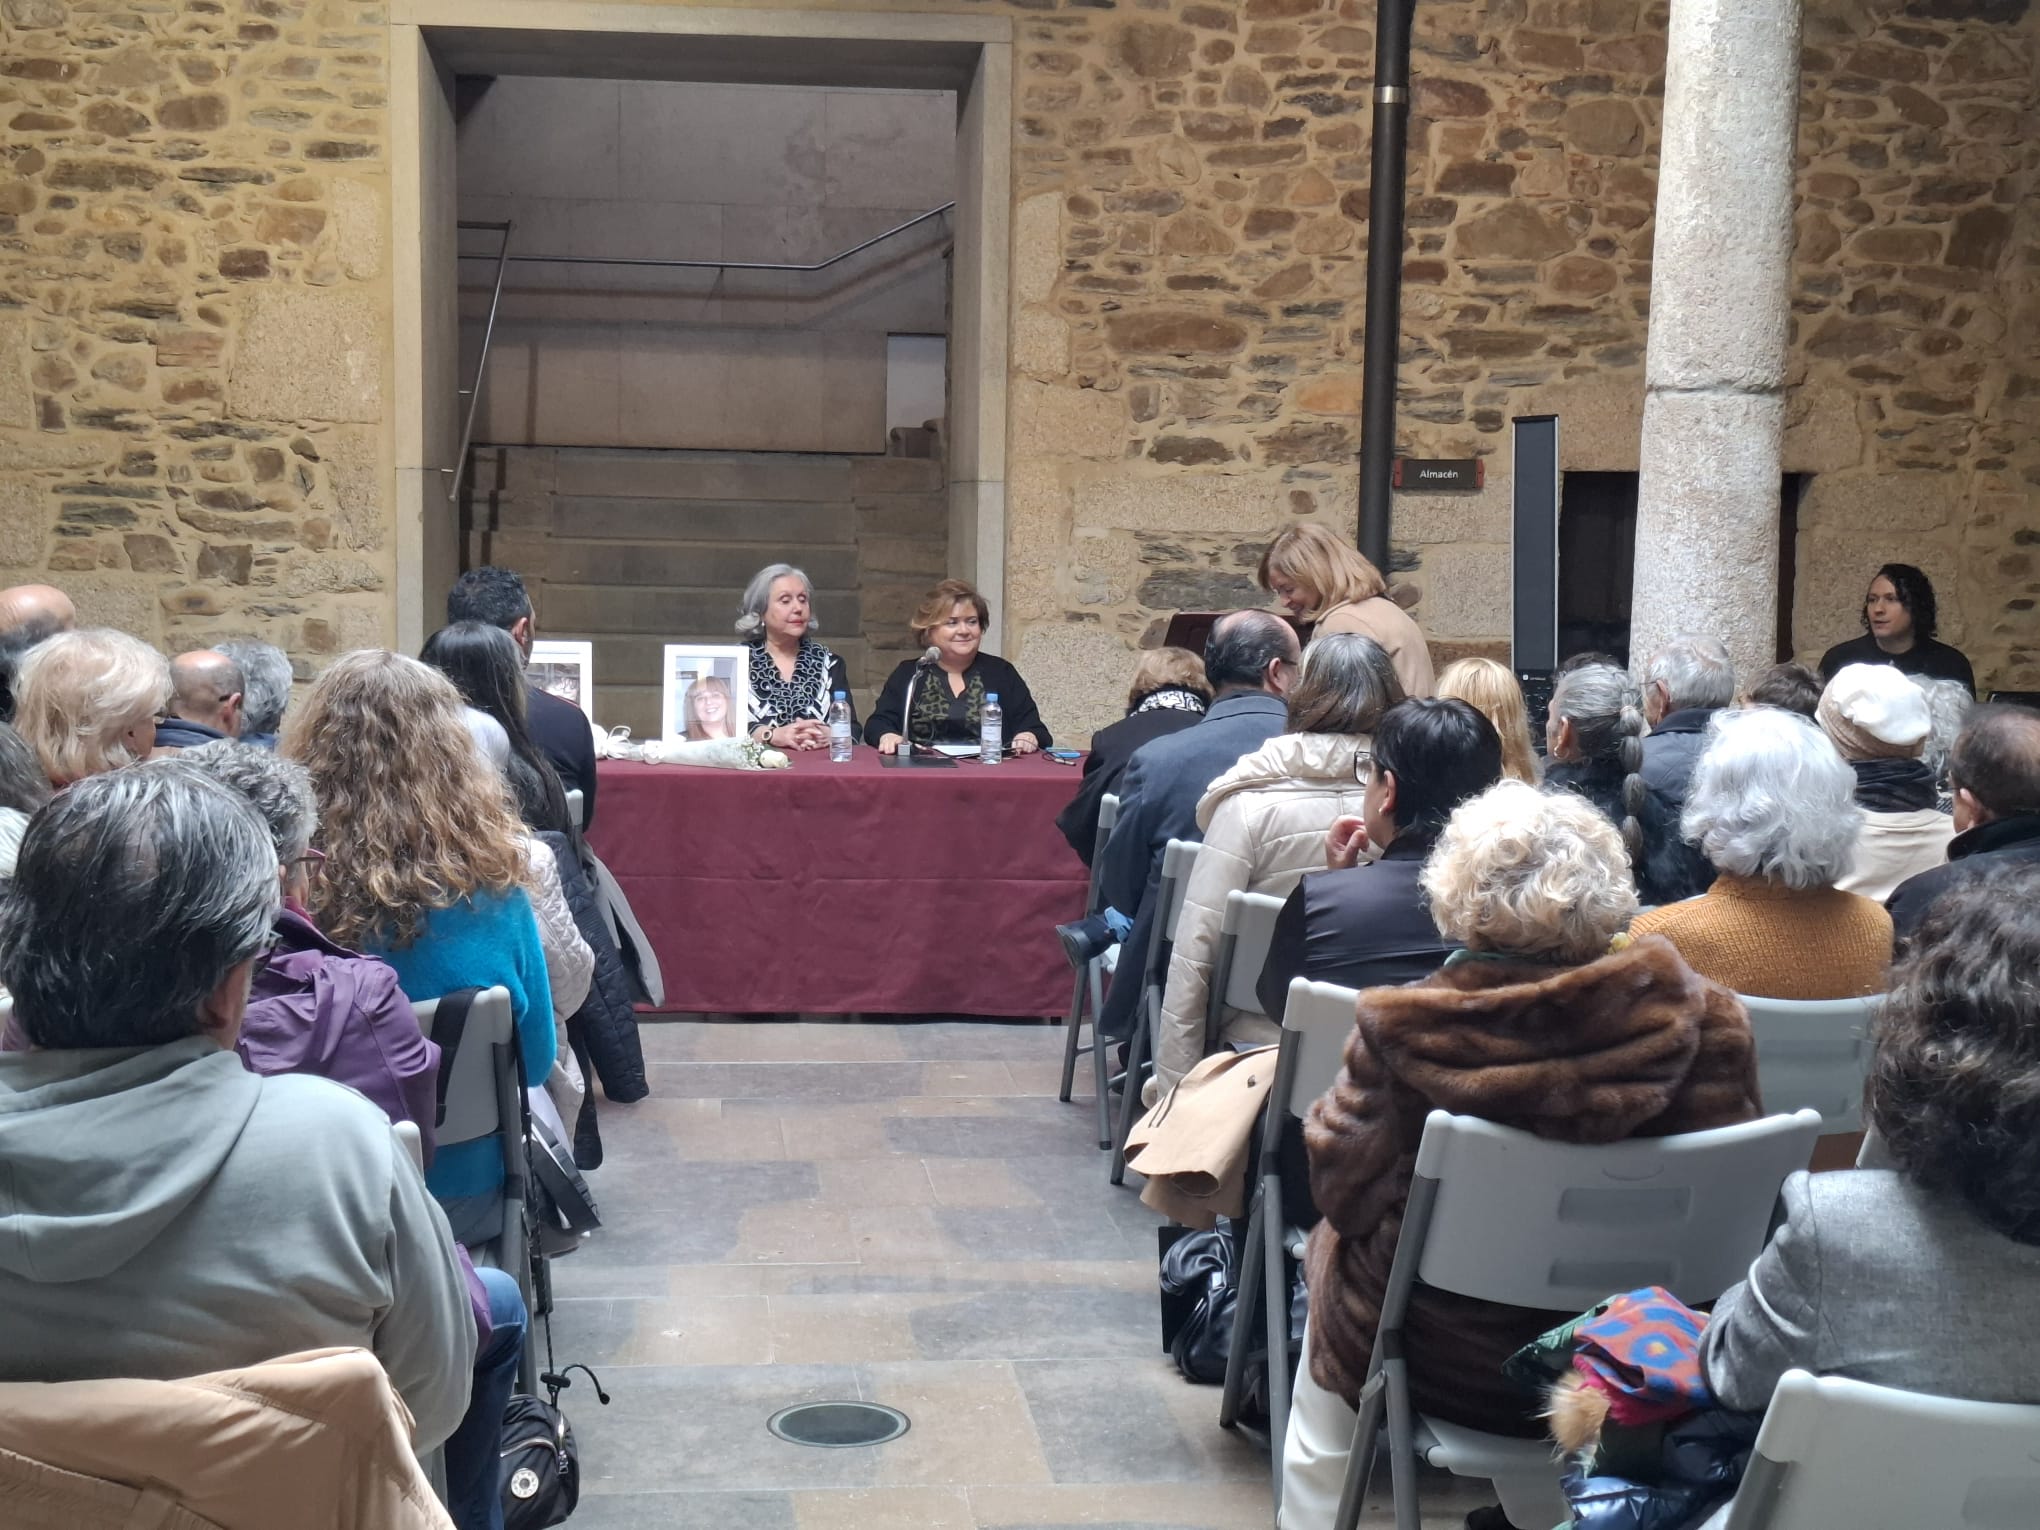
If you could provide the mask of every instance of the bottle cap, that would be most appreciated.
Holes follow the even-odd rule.
[[[833,699],[838,701],[847,700],[847,693],[839,690],[833,693]]]
[[[996,704],[999,700],[998,693],[992,692],[987,692],[987,702]]]

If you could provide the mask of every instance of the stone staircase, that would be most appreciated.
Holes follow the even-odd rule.
[[[635,737],[657,737],[662,716],[658,674],[667,642],[731,643],[740,594],[755,570],[777,560],[800,565],[814,582],[821,639],[845,658],[862,714],[893,665],[916,650],[904,621],[926,587],[943,576],[946,554],[944,475],[940,459],[790,454],[485,446],[476,448],[465,553],[468,566],[491,562],[517,569],[532,591],[541,636],[593,641],[596,720],[606,727],[626,723]]]

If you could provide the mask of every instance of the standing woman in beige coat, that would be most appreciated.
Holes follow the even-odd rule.
[[[1325,835],[1337,817],[1361,814],[1373,731],[1386,711],[1405,697],[1381,645],[1360,634],[1342,633],[1316,639],[1305,652],[1298,684],[1288,697],[1287,730],[1240,760],[1211,784],[1196,811],[1204,839],[1185,893],[1167,976],[1150,1101],[1168,1090],[1205,1055],[1207,993],[1228,894],[1237,889],[1285,897],[1307,871],[1323,868]],[[1259,1044],[1279,1040],[1279,1029],[1267,1019],[1229,1010],[1223,1039]]]
[[[1386,652],[1406,697],[1429,697],[1435,693],[1433,669],[1426,642],[1418,625],[1387,594],[1387,583],[1379,570],[1363,555],[1320,525],[1302,522],[1281,532],[1263,553],[1257,580],[1296,618],[1314,624],[1313,639],[1339,633],[1358,633],[1372,638]]]

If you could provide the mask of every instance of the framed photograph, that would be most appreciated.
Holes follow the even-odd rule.
[[[526,671],[530,685],[567,701],[587,712],[591,712],[593,687],[591,641],[534,640]]]
[[[662,738],[669,742],[723,738],[740,738],[745,736],[749,702],[749,649],[742,644],[721,645],[667,644],[662,665]]]

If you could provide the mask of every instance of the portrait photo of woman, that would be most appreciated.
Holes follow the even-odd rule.
[[[691,741],[735,737],[731,689],[726,679],[710,673],[698,679],[688,688],[684,703],[685,737]]]

